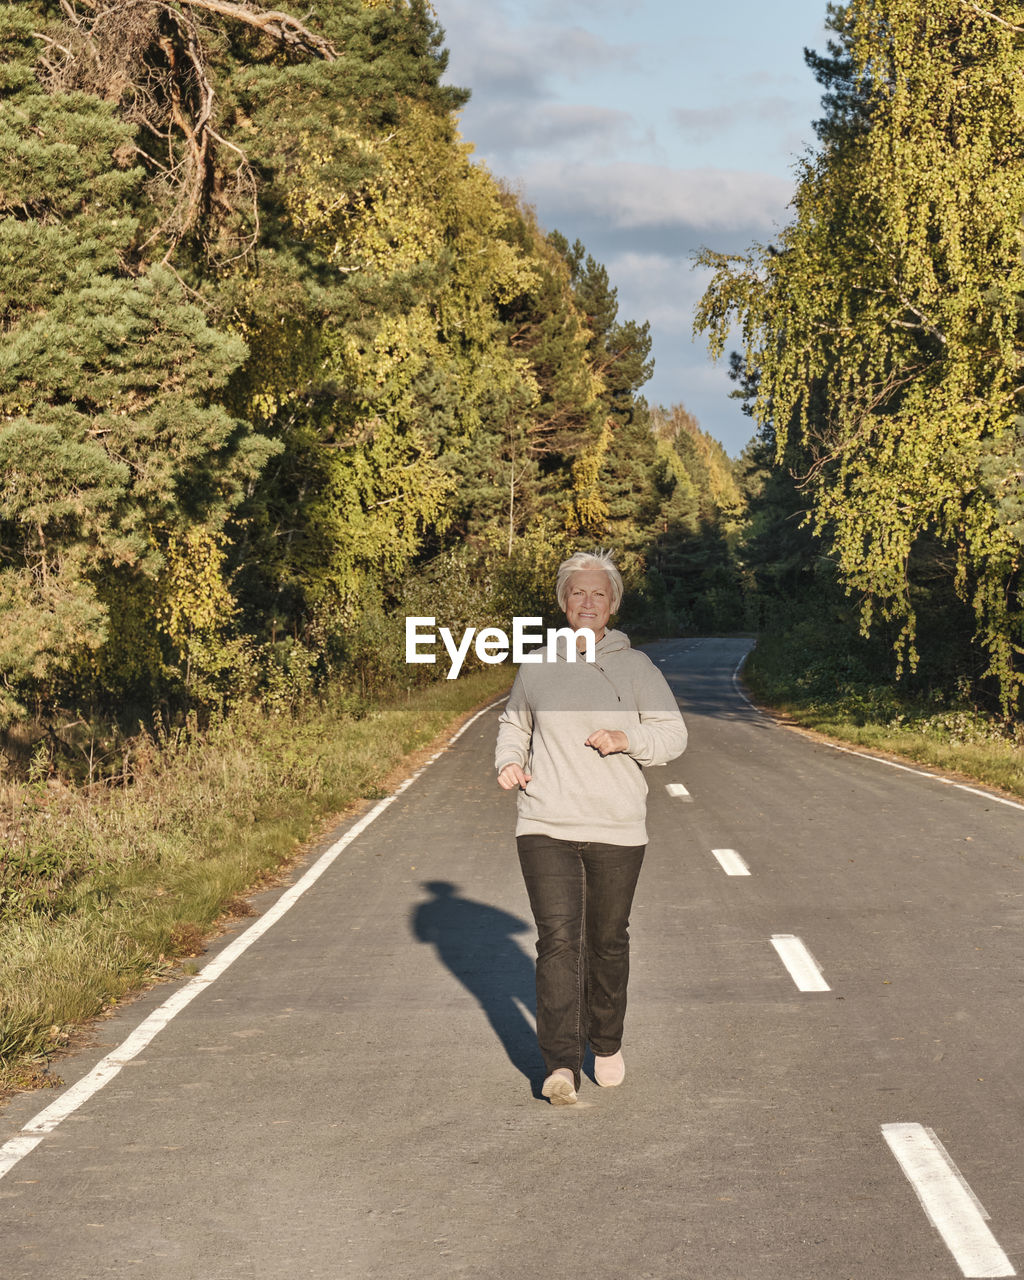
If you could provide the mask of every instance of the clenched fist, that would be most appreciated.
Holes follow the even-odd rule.
[[[590,735],[584,744],[597,750],[602,757],[612,754],[628,751],[629,745],[628,737],[624,732],[617,730],[600,729]]]
[[[524,790],[532,776],[517,764],[511,763],[504,766],[497,776],[498,783],[503,789],[508,790],[519,788]]]

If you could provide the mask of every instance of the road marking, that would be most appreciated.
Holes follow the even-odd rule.
[[[760,715],[764,714],[750,699],[743,690],[739,680],[739,674],[747,659],[752,651],[754,646],[743,655],[735,668],[732,677],[732,683],[736,692],[749,707]]]
[[[729,849],[713,849],[712,853],[728,876],[747,876],[751,874],[748,866],[736,850]]]
[[[666,790],[670,797],[677,798],[687,801],[692,801],[692,797],[685,786],[680,783],[667,783]]]
[[[776,950],[799,990],[804,992],[827,991],[832,990],[825,981],[820,967],[801,939],[793,935],[772,935],[771,942]]]
[[[884,765],[941,783],[994,802],[1023,811],[1024,803],[1004,797],[989,791],[950,779],[941,775],[874,755],[868,752],[844,746],[818,738],[813,739],[839,752],[863,759],[871,760]],[[739,662],[733,673],[732,680],[735,691],[751,708],[766,718],[778,723],[771,714],[756,706],[743,691],[739,681],[739,674],[752,648]]]
[[[280,919],[329,868],[343,851],[360,835],[406,790],[477,720],[505,700],[499,699],[476,713],[460,727],[444,745],[390,795],[381,800],[343,835],[253,924],[205,965],[200,973],[177,991],[138,1026],[120,1045],[107,1055],[85,1076],[29,1121],[16,1136],[0,1147],[0,1180],[64,1120],[115,1078],[122,1068],[146,1048],[161,1030],[194,999],[205,990]]]
[[[944,1241],[965,1276],[971,1278],[1008,1277],[1018,1274],[985,1223],[989,1216],[932,1130],[915,1123],[894,1123],[881,1125],[884,1138],[913,1188],[927,1216]]]
[[[928,771],[875,755],[869,752],[848,747],[817,737],[813,740],[839,752],[863,759],[869,760],[943,784],[1024,812],[1024,803]],[[739,674],[751,649],[740,661],[733,673],[732,682],[736,692],[747,704],[760,715],[777,723],[773,716],[755,705],[744,693],[739,681]]]
[[[864,759],[870,760],[938,782],[1004,805],[1024,811],[1024,803],[1012,800],[982,789],[958,782],[946,777],[868,753],[839,745],[830,741],[823,744],[840,752]]]

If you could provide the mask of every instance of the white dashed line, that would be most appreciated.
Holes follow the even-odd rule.
[[[254,943],[259,940],[328,869],[343,851],[478,719],[506,699],[500,699],[475,714],[428,760],[390,795],[381,800],[346,832],[252,925],[205,965],[201,972],[180,988],[152,1013],[116,1048],[102,1059],[93,1069],[26,1124],[18,1135],[0,1147],[0,1180],[60,1124],[112,1080],[133,1059],[195,998],[219,977]]]
[[[680,783],[667,783],[666,790],[670,797],[681,799],[685,801],[692,801],[692,797],[685,786]]]
[[[966,1278],[1010,1277],[1018,1274],[986,1225],[988,1215],[937,1137],[932,1131],[917,1123],[896,1123],[881,1125],[884,1138],[913,1188],[926,1214],[952,1254]]]
[[[793,935],[773,935],[771,941],[797,987],[801,991],[808,992],[827,991],[832,990],[824,979],[820,967],[801,939]]]
[[[748,866],[741,856],[733,849],[713,849],[711,852],[727,875],[734,876],[747,876],[751,874]]]

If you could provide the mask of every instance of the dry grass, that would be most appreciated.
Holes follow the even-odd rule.
[[[876,753],[895,757],[993,788],[1016,798],[1024,798],[1024,751],[1011,740],[994,738],[986,742],[965,742],[938,727],[930,726],[927,731],[909,726],[873,723],[862,724],[815,710],[780,708],[800,724],[833,739]]]

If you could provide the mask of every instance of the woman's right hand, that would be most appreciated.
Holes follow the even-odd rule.
[[[524,789],[533,776],[528,773],[520,766],[514,763],[505,764],[497,776],[497,781],[504,790]]]

